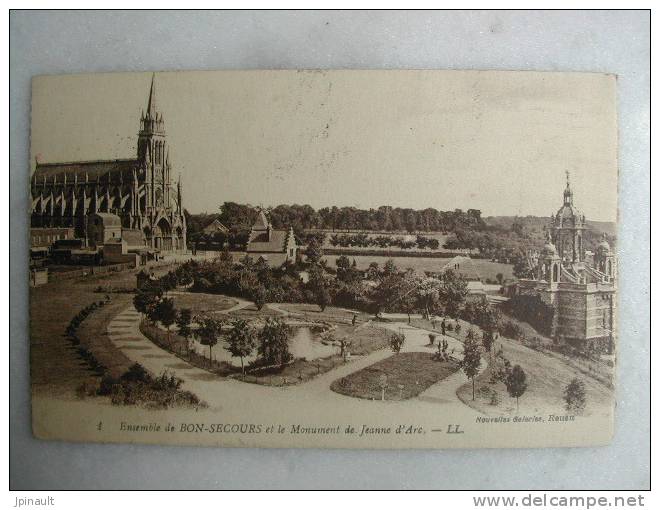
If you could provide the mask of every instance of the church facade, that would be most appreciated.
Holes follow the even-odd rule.
[[[614,338],[616,314],[616,257],[604,236],[594,253],[587,253],[583,242],[587,219],[574,205],[568,174],[562,207],[551,217],[546,244],[540,253],[531,254],[529,262],[534,278],[519,280],[516,291],[521,295],[539,296],[552,310],[551,336],[559,341],[570,344],[580,349],[596,348],[610,355],[614,350]]]
[[[125,237],[140,237],[146,246],[163,251],[183,250],[186,246],[186,226],[182,202],[182,188],[180,179],[175,183],[172,178],[172,171],[164,119],[157,106],[155,79],[153,75],[146,110],[141,116],[136,158],[127,159],[85,161],[56,163],[37,163],[31,181],[32,210],[31,215],[31,228],[73,228],[76,236],[85,240],[89,246],[96,246],[97,240],[96,232],[103,226],[99,222],[118,223]]]

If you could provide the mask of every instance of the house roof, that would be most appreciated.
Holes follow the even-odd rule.
[[[252,227],[253,230],[266,230],[269,226],[270,225],[263,210],[259,209],[258,212],[257,218],[254,223]]]
[[[87,179],[94,181],[104,178],[114,177],[120,173],[126,178],[132,178],[132,171],[139,166],[139,159],[117,159],[115,160],[104,160],[56,163],[37,163],[36,168],[32,178],[38,184],[45,179],[51,182],[55,179],[59,182],[63,182],[66,175],[67,181],[73,181],[76,176],[79,182],[83,182]]]
[[[286,246],[288,238],[288,232],[284,230],[270,230],[270,240],[266,231],[262,231],[252,232],[250,239],[247,246],[247,252],[258,253],[262,252],[269,253],[282,253],[286,251]]]
[[[104,227],[117,226],[121,227],[121,219],[116,214],[99,212],[93,214],[92,217],[96,217],[100,218],[102,222]]]
[[[229,231],[229,229],[217,219],[214,219],[210,224],[203,228],[204,233],[212,233],[221,232],[225,233]]]

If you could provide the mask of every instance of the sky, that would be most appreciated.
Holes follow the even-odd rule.
[[[174,176],[182,175],[184,205],[191,213],[216,212],[224,200],[272,207],[278,204],[309,204],[317,208],[328,206],[435,208],[441,210],[480,208],[482,215],[527,215],[548,216],[560,208],[568,170],[577,206],[590,220],[615,221],[617,216],[617,163],[616,78],[610,74],[578,73],[475,71],[222,71],[156,73],[157,105],[165,121]],[[152,73],[110,73],[37,77],[33,80],[31,172],[35,163],[135,157],[141,111],[146,109]]]

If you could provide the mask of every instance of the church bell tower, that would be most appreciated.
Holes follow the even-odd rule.
[[[169,151],[166,138],[163,116],[158,110],[156,96],[155,73],[152,78],[146,113],[143,110],[140,121],[140,130],[138,136],[138,157],[146,171],[145,180],[147,187],[147,207],[155,208],[168,207],[170,202],[170,174]]]

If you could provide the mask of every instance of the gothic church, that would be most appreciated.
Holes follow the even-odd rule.
[[[137,157],[130,159],[104,160],[58,163],[37,163],[31,182],[32,209],[31,224],[32,228],[66,227],[75,228],[75,236],[86,240],[88,245],[94,246],[91,233],[101,220],[120,224],[122,237],[134,239],[138,237],[144,245],[162,251],[184,250],[186,246],[186,225],[183,210],[181,181],[174,183],[171,176],[172,170],[163,115],[157,110],[155,74],[152,78],[146,113],[142,112],[138,137]]]

